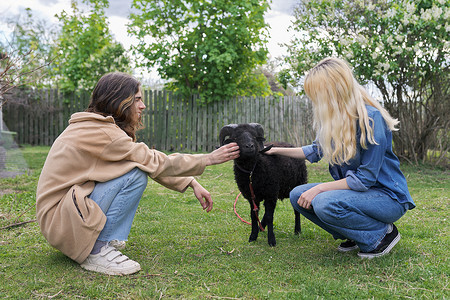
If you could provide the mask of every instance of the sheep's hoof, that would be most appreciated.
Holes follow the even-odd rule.
[[[252,236],[250,236],[249,241],[249,242],[253,242],[257,240],[257,235],[256,237]]]
[[[274,236],[273,238],[269,238],[268,241],[269,246],[273,247],[276,246],[276,240]]]

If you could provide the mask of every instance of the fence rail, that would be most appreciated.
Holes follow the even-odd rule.
[[[142,117],[145,128],[139,131],[137,135],[138,141],[144,142],[151,147],[164,151],[179,152],[209,152],[219,145],[218,138],[219,131],[225,124],[259,122],[264,127],[267,141],[286,141],[296,145],[301,145],[312,141],[313,137],[311,107],[304,97],[237,97],[207,105],[199,105],[195,96],[188,99],[184,99],[166,91],[143,90],[144,103],[147,107]],[[89,100],[89,94],[83,91],[75,93],[70,96],[63,96],[57,89],[38,90],[33,96],[21,101],[8,100],[3,106],[3,116],[5,124],[10,131],[16,132],[16,142],[20,144],[43,145],[51,145],[56,138],[65,128],[72,113],[82,111],[87,107]]]

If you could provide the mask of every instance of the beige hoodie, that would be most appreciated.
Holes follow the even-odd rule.
[[[81,112],[72,115],[69,125],[55,141],[50,150],[39,179],[36,196],[37,200],[36,206],[37,218],[41,231],[50,244],[72,259],[80,263],[86,259],[106,221],[106,217],[96,203],[88,197],[93,190],[96,182],[104,182],[118,177],[137,167],[146,172],[152,179],[169,188],[183,193],[194,178],[188,176],[199,175],[204,171],[208,157],[203,154],[178,154],[166,155],[161,152],[150,149],[143,143],[136,143],[122,130],[116,125],[112,117],[104,117],[95,113]]]

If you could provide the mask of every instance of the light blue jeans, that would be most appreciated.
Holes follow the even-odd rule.
[[[364,192],[360,192],[352,190],[337,190],[324,192],[317,195],[312,201],[312,209],[308,210],[299,206],[297,202],[302,193],[303,193],[319,183],[312,183],[298,186],[291,191],[290,196],[291,203],[294,209],[298,211],[305,217],[331,234],[334,239],[349,239],[354,240],[362,252],[369,252],[375,249],[387,233],[388,225],[393,223],[403,216],[407,210],[406,205],[401,204],[384,193],[378,190],[370,189]]]
[[[148,181],[148,174],[136,168],[119,177],[106,182],[97,182],[90,198],[98,204],[107,217],[106,223],[97,240],[108,242],[113,240],[126,241],[128,237],[137,208]]]

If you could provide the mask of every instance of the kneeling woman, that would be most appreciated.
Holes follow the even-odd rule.
[[[140,270],[140,265],[119,252],[125,245],[139,201],[147,185],[148,176],[168,188],[182,193],[190,186],[203,207],[208,212],[212,209],[213,203],[210,193],[206,190],[192,177],[185,177],[201,174],[208,165],[218,164],[238,157],[238,148],[235,143],[224,146],[208,154],[174,154],[168,156],[158,151],[150,149],[143,143],[136,143],[135,132],[140,127],[141,114],[145,106],[142,100],[140,84],[134,77],[123,73],[108,73],[100,79],[93,91],[90,104],[86,111],[73,114],[66,129],[55,141],[50,150],[39,179],[37,190],[37,219],[43,234],[50,244],[78,263],[85,269],[113,275],[131,274]]]
[[[399,162],[392,150],[392,133],[398,123],[382,106],[369,96],[365,90],[355,79],[350,68],[345,61],[334,58],[328,58],[323,60],[310,70],[305,78],[304,89],[308,98],[312,101],[314,114],[314,123],[317,135],[316,141],[311,145],[298,148],[273,148],[268,154],[279,154],[308,159],[312,164],[324,158],[329,164],[330,173],[335,181],[323,183],[314,183],[298,186],[291,191],[290,197],[293,207],[307,218],[331,234],[336,239],[346,240],[337,248],[343,252],[360,248],[359,257],[371,258],[387,254],[400,239],[400,235],[394,223],[415,205],[409,193],[406,180],[399,167]]]

